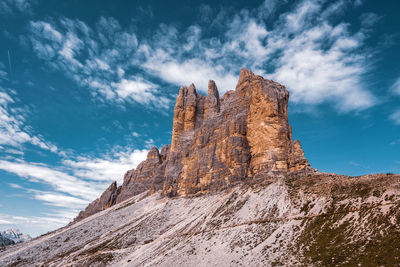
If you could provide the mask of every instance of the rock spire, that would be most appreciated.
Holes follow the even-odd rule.
[[[83,218],[149,189],[151,193],[161,189],[165,196],[185,196],[218,191],[238,183],[253,180],[273,179],[278,176],[283,176],[294,172],[303,174],[314,172],[304,155],[302,148],[299,141],[292,141],[292,132],[288,119],[288,107],[289,93],[283,85],[257,75],[246,69],[242,70],[235,90],[228,91],[220,99],[216,83],[209,80],[207,97],[197,93],[194,83],[187,87],[181,87],[178,94],[174,110],[173,124],[171,145],[166,145],[160,151],[155,147],[150,150],[145,161],[139,164],[136,169],[128,171],[125,175],[123,185],[117,188],[114,183],[105,191],[101,197],[92,203],[77,218]]]

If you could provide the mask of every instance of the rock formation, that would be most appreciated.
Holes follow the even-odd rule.
[[[287,110],[289,94],[282,85],[263,78],[243,69],[235,91],[229,91],[220,99],[215,82],[210,81],[207,97],[198,94],[194,85],[180,88],[174,111],[172,142],[161,149],[152,148],[143,162],[125,174],[123,183],[119,188],[115,182],[80,214],[76,222],[37,238],[34,242],[0,248],[0,266],[240,266],[398,266],[400,261],[400,175],[380,174],[355,177],[315,172],[309,165],[299,141],[293,141]]]
[[[91,203],[86,207],[84,211],[81,211],[75,220],[79,220],[94,214],[99,211],[102,210],[106,209],[116,203],[115,201],[118,195],[118,191],[121,189],[117,187],[117,183],[113,182],[103,193],[100,197]]]
[[[209,81],[207,96],[198,94],[194,84],[180,89],[176,101],[174,113],[171,145],[164,146],[159,153],[157,148],[151,149],[146,160],[138,165],[136,169],[131,170],[126,173],[122,186],[118,187],[114,183],[105,191],[101,197],[92,203],[76,219],[81,219],[147,190],[151,193],[161,189],[164,196],[185,196],[218,191],[244,181],[271,179],[294,172],[305,174],[314,172],[305,157],[299,141],[292,142],[292,133],[288,118],[288,108],[289,92],[280,84],[257,75],[246,69],[242,69],[235,91],[227,91],[221,99],[215,81]]]

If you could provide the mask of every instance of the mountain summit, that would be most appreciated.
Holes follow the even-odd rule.
[[[210,79],[208,86],[208,96],[198,94],[194,84],[180,89],[175,104],[171,144],[163,147],[160,152],[155,146],[150,150],[145,161],[139,164],[137,168],[129,171],[125,175],[123,185],[118,187],[115,182],[105,191],[101,197],[89,205],[77,218],[79,220],[150,189],[150,194],[161,189],[163,195],[171,197],[195,195],[210,192],[220,191],[241,182],[253,182],[259,180],[267,180],[291,173],[305,174],[314,172],[304,155],[302,148],[299,141],[292,141],[292,132],[288,119],[288,109],[289,92],[280,84],[257,75],[246,69],[242,69],[235,91],[227,91],[224,96],[220,99],[216,83]]]

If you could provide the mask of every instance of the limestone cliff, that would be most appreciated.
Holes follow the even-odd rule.
[[[262,181],[295,172],[303,174],[314,172],[305,157],[299,141],[292,142],[292,133],[288,118],[288,107],[289,93],[283,85],[256,75],[247,69],[242,69],[235,91],[227,91],[221,99],[215,81],[209,81],[207,96],[198,94],[194,84],[180,89],[176,101],[174,113],[171,145],[164,146],[160,153],[157,148],[151,149],[146,160],[138,165],[136,169],[131,170],[126,173],[123,184],[117,189],[115,183],[107,189],[99,199],[90,204],[86,210],[80,213],[78,220],[148,190],[152,193],[161,189],[164,196],[185,196],[218,191],[244,181]]]

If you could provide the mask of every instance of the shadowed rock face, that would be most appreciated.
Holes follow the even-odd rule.
[[[151,193],[162,189],[163,196],[184,196],[219,191],[243,181],[271,179],[294,172],[302,174],[306,174],[314,172],[305,157],[299,141],[293,142],[291,128],[288,121],[288,109],[289,92],[280,84],[257,75],[246,69],[242,69],[235,91],[227,91],[221,99],[214,81],[209,82],[207,96],[198,94],[194,84],[180,89],[175,103],[171,145],[163,147],[160,153],[156,147],[149,152],[146,160],[139,164],[137,168],[129,171],[125,175],[123,185],[116,189],[115,183],[107,189],[100,198],[92,203],[79,215],[78,220],[147,190]]]
[[[99,211],[106,209],[115,204],[116,204],[116,199],[121,189],[117,187],[117,183],[113,182],[103,193],[100,197],[91,203],[86,207],[84,211],[81,211],[75,220],[80,220],[96,213]]]

